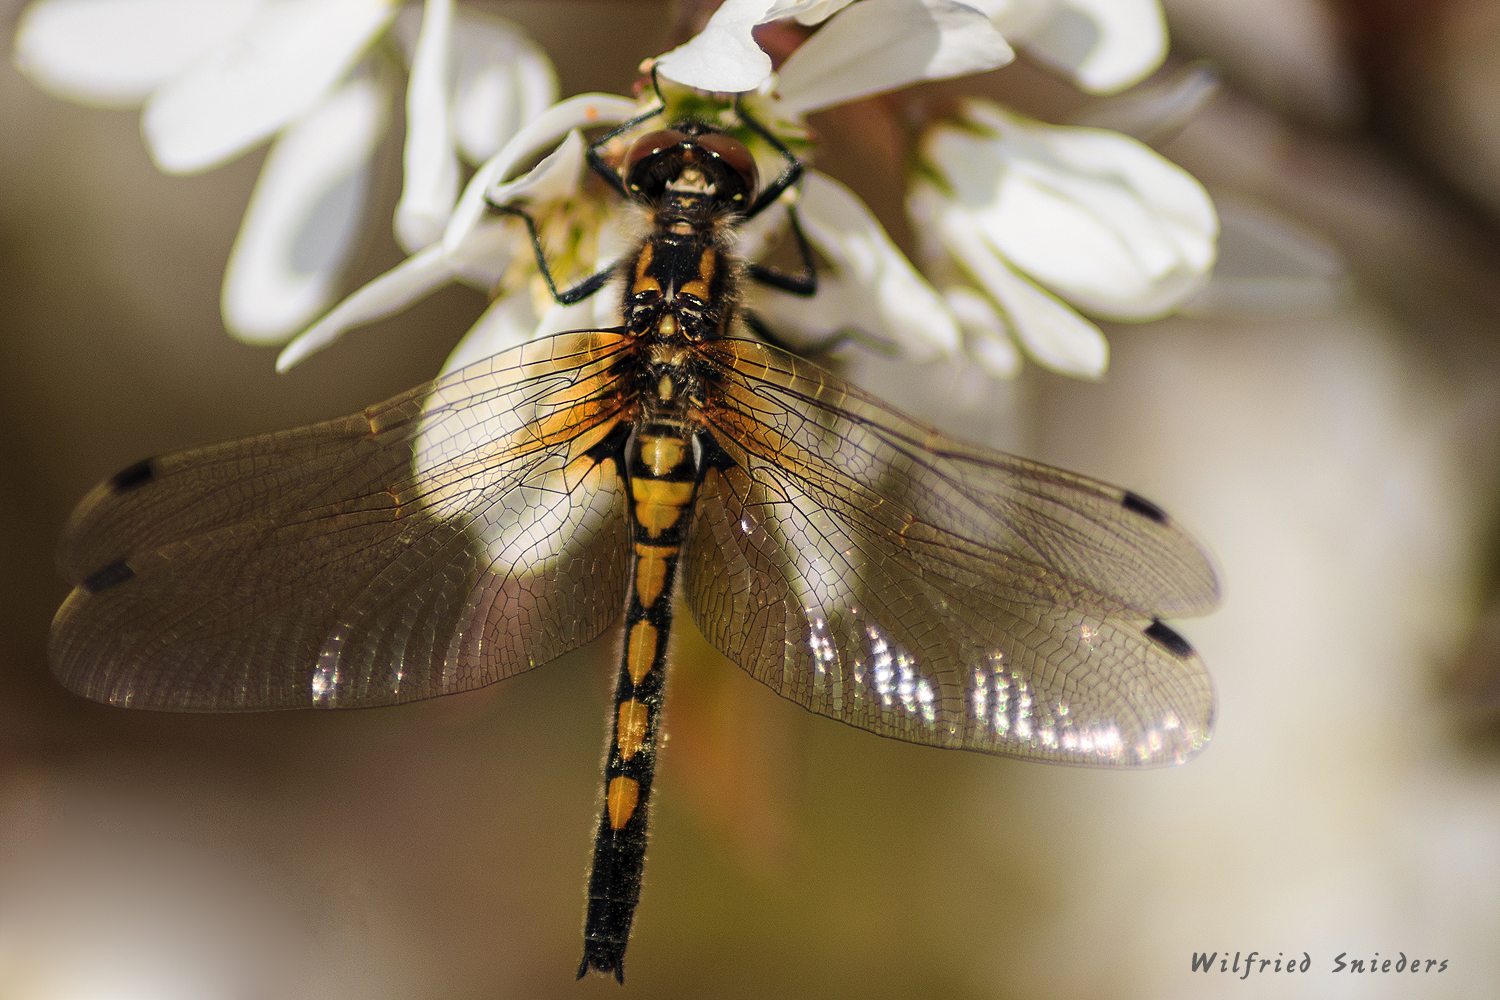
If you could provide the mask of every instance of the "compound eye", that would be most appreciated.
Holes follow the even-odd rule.
[[[624,160],[622,173],[627,177],[639,162],[665,149],[690,141],[684,133],[674,130],[662,130],[643,135],[633,143]]]
[[[706,151],[730,168],[744,184],[746,194],[751,195],[757,190],[758,174],[753,156],[745,145],[731,136],[720,133],[711,133],[695,137],[695,141]]]

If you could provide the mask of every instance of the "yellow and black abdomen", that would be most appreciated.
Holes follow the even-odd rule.
[[[604,774],[605,791],[588,890],[584,956],[579,969],[580,978],[591,968],[623,979],[623,958],[639,894],[648,834],[648,801],[655,767],[665,683],[666,648],[672,621],[672,589],[679,556],[686,537],[698,481],[690,440],[679,425],[645,422],[627,444],[626,463],[633,547],[626,606],[624,651],[616,685]]]

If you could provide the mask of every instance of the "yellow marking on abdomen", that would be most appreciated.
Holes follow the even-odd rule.
[[[641,455],[653,475],[659,477],[664,476],[676,469],[682,463],[685,453],[685,443],[682,438],[655,436],[642,436],[640,450]]]
[[[642,620],[632,628],[627,639],[626,668],[634,684],[639,685],[651,671],[656,657],[658,634],[657,628]]]
[[[643,608],[649,609],[660,596],[664,587],[668,561],[676,556],[678,549],[668,546],[653,546],[642,544],[636,544],[636,590],[637,598]]]
[[[716,268],[716,254],[714,248],[707,248],[701,253],[699,263],[699,278],[684,284],[681,289],[683,293],[695,296],[699,301],[707,302],[709,297],[709,290]]]
[[[606,802],[611,829],[619,830],[629,821],[637,804],[639,795],[639,783],[635,780],[621,775],[611,780],[607,789]]]
[[[658,281],[646,273],[653,259],[653,251],[652,244],[648,242],[643,248],[637,262],[635,280],[631,290],[634,295],[647,291],[655,291],[659,293],[662,290]]]
[[[649,715],[648,707],[641,701],[632,698],[620,704],[617,722],[617,746],[623,758],[627,761],[642,749],[645,739]]]
[[[695,486],[692,481],[671,481],[637,478],[632,480],[632,493],[635,500],[637,521],[652,538],[659,537],[663,531],[675,524],[692,498]]]

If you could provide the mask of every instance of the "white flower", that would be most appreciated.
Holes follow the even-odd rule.
[[[756,26],[791,17],[807,25],[843,12],[797,51],[781,69],[777,86],[789,113],[803,113],[926,79],[943,79],[992,69],[1014,58],[1009,46],[972,6],[952,0],[865,0],[850,8],[848,0],[726,0],[698,36],[657,60],[658,70],[666,77],[703,91],[737,93],[758,90],[770,81],[773,63],[755,42],[752,32]]]
[[[810,299],[751,283],[747,290],[747,304],[785,340],[795,346],[814,346],[842,333],[899,349],[909,360],[928,360],[955,353],[960,348],[959,328],[943,300],[893,243],[866,206],[841,183],[816,171],[807,171],[798,205],[800,222],[809,242],[831,266],[819,269],[817,294]],[[785,210],[779,206],[767,212],[769,226],[785,221]]]
[[[1139,82],[1161,64],[1167,52],[1167,32],[1159,0],[966,0],[969,4],[984,11],[1007,39],[1021,46],[1040,61],[1061,72],[1089,93],[1112,93]]]
[[[1153,146],[1171,139],[1195,118],[1222,90],[1222,81],[1218,72],[1208,62],[1198,61],[1113,97],[1095,102],[1069,118],[1067,124],[1115,130]]]
[[[998,305],[1018,339],[1038,362],[1069,374],[1096,376],[1103,372],[1108,352],[1099,329],[1066,306],[1061,299],[1101,317],[1136,321],[1162,316],[1174,310],[1203,284],[1214,259],[1217,218],[1210,199],[1193,177],[1130,137],[1098,129],[1052,126],[1026,120],[987,102],[972,100],[964,104],[962,124],[942,124],[929,131],[921,146],[922,172],[909,194],[909,208],[918,226]]]
[[[150,153],[162,171],[185,174],[212,169],[270,138],[275,138],[230,260],[222,298],[226,327],[251,342],[277,341],[304,324],[330,302],[359,229],[372,158],[388,122],[392,76],[370,49],[398,15],[393,0],[40,0],[25,10],[16,37],[15,62],[37,85],[65,99],[109,106],[145,105],[142,130]],[[417,248],[441,232],[458,187],[452,121],[457,123],[459,148],[469,152],[474,120],[486,111],[513,131],[521,119],[552,102],[555,90],[546,58],[503,21],[453,9],[452,0],[429,0],[411,71],[407,113],[406,182],[397,226],[409,247]],[[506,135],[477,143],[481,158],[490,155]],[[455,47],[454,18],[465,22]]]
[[[472,359],[502,350],[532,337],[569,328],[555,324],[566,316],[579,318],[574,327],[615,325],[609,314],[609,296],[603,292],[571,308],[533,301],[547,292],[531,288],[536,274],[527,233],[518,219],[490,214],[485,203],[486,192],[498,203],[523,199],[543,224],[549,215],[566,219],[587,207],[577,204],[584,172],[582,127],[623,122],[641,112],[637,101],[611,95],[585,94],[558,103],[529,122],[472,176],[448,221],[442,238],[348,297],[286,347],[276,361],[278,370],[285,370],[337,340],[347,330],[397,312],[448,283],[459,281],[501,293],[454,355]],[[613,258],[611,227],[595,226],[595,246],[585,254],[588,265]],[[562,144],[519,180],[500,183],[522,161],[561,140]],[[564,274],[568,259],[552,261]],[[555,321],[539,325],[549,315]],[[606,254],[597,253],[602,241]],[[445,371],[455,366],[452,357]]]
[[[796,13],[801,21],[838,13],[788,58],[773,78],[757,77],[750,85],[771,92],[769,96],[749,96],[744,103],[749,110],[791,132],[800,131],[805,114],[925,80],[947,78],[992,69],[1013,59],[1013,51],[974,8],[947,0],[865,0],[847,7],[843,4],[797,5],[741,2],[732,10],[729,0],[697,38],[664,57],[658,66],[663,74],[703,89],[723,89],[732,81],[745,82],[761,65],[752,59],[738,66],[734,59],[755,24]],[[891,241],[867,207],[840,183],[809,169],[798,200],[799,215],[809,241],[833,267],[819,273],[819,292],[811,301],[766,287],[750,287],[748,303],[791,343],[814,344],[840,332],[856,332],[898,348],[909,358],[923,361],[959,350],[958,325],[942,300]],[[741,15],[731,21],[744,36],[716,57],[710,46],[717,23],[728,12]],[[760,227],[775,226],[782,216],[768,211]],[[749,8],[761,9],[760,21],[751,23],[743,14]]]
[[[637,103],[606,95],[586,95],[560,103],[531,124],[472,178],[441,241],[358,291],[287,347],[277,362],[283,370],[332,342],[345,330],[395,312],[447,282],[459,280],[497,291],[496,300],[447,364],[492,353],[530,335],[618,323],[617,289],[609,288],[570,308],[550,303],[537,277],[525,231],[516,220],[485,215],[485,193],[497,204],[523,199],[543,231],[587,229],[578,216],[591,210],[579,199],[583,145],[574,128],[625,121],[643,110]],[[693,76],[694,86],[719,92],[768,86],[769,61],[749,36],[754,25],[774,16],[834,17],[783,65],[772,96],[748,96],[747,108],[787,141],[799,141],[804,113],[910,83],[992,68],[1012,58],[1010,48],[981,14],[952,0],[865,0],[848,7],[843,0],[796,3],[728,0],[699,37],[660,60],[657,68],[667,77]],[[840,183],[810,171],[797,198],[805,234],[834,268],[819,274],[820,292],[812,301],[767,289],[752,289],[750,303],[794,343],[811,343],[852,327],[917,359],[952,353],[959,348],[958,326],[942,300],[892,243],[868,209]],[[619,237],[619,204],[593,210],[597,228],[562,245],[554,266],[576,264],[574,281],[612,262],[626,247]],[[768,249],[786,225],[786,205],[779,204],[745,227],[741,249],[753,259]],[[560,148],[520,180],[497,186],[517,163],[568,136]],[[786,164],[767,144],[751,142],[764,178],[776,177]],[[717,100],[723,126],[737,126],[729,100]],[[674,118],[671,109],[642,130]],[[700,115],[707,99],[699,93],[694,100]],[[758,58],[748,58],[742,45],[749,44]]]
[[[1192,178],[1136,141],[1114,133],[1040,125],[983,102],[970,102],[962,126],[941,125],[928,132],[908,203],[925,243],[924,276],[901,254],[863,203],[836,181],[809,169],[801,185],[740,229],[740,252],[757,260],[786,233],[789,207],[795,204],[804,234],[822,259],[818,294],[810,300],[750,282],[745,305],[794,347],[813,348],[848,334],[911,360],[965,359],[992,376],[1009,377],[1020,365],[1016,342],[1043,365],[1071,374],[1097,378],[1109,356],[1102,332],[1072,306],[1109,318],[1138,320],[1166,314],[1198,288],[1213,260],[1216,220],[1210,201]],[[524,228],[516,219],[487,214],[485,200],[523,203],[535,219],[562,287],[610,265],[626,249],[620,204],[596,185],[585,191],[582,127],[625,121],[643,108],[622,98],[586,94],[550,109],[474,175],[440,242],[359,291],[287,348],[278,362],[284,369],[357,325],[385,316],[450,281],[464,281],[492,292],[492,306],[448,361],[449,369],[526,339],[564,329],[618,325],[618,289],[612,285],[570,308],[555,304],[539,277]],[[786,168],[781,155],[745,128],[722,93],[739,87],[744,109],[794,149],[806,150],[805,114],[923,80],[984,70],[1005,63],[1013,54],[985,14],[952,0],[861,0],[857,3],[727,0],[698,37],[656,61],[661,75],[706,91],[683,96],[666,86],[667,111],[639,127],[641,132],[677,119],[678,103],[747,139],[767,181]],[[757,24],[786,16],[823,24],[774,73],[751,33]],[[502,184],[514,167],[564,140],[530,175]],[[1032,3],[1033,25],[1044,7],[1057,17],[1060,4]],[[623,154],[628,135],[611,146],[613,156]]]

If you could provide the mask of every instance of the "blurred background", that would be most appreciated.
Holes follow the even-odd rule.
[[[1220,277],[1192,316],[1110,328],[1111,371],[1095,384],[1028,369],[1018,381],[967,398],[996,444],[1137,489],[1192,526],[1220,562],[1228,599],[1215,616],[1180,624],[1216,678],[1220,717],[1213,744],[1189,767],[1138,773],[1087,772],[902,745],[815,718],[767,693],[679,624],[647,873],[622,989],[598,977],[574,984],[616,635],[490,690],[392,710],[183,718],[112,710],[66,694],[45,667],[46,627],[67,589],[52,567],[53,545],[71,508],[92,485],[139,457],[349,413],[430,377],[485,303],[480,293],[453,287],[278,376],[272,348],[247,348],[222,332],[219,284],[262,154],[195,178],[159,175],[143,151],[136,112],[95,110],[48,98],[8,66],[0,70],[0,845],[0,998],[54,998],[60,967],[97,986],[67,998],[510,997],[1472,997],[1500,993],[1500,615],[1489,609],[1500,560],[1500,0],[1164,0],[1175,44],[1165,75],[1192,59],[1212,59],[1228,86],[1160,150],[1206,183],[1227,222]],[[671,12],[655,0],[520,0],[486,5],[525,26],[556,60],[564,93],[628,90],[640,58],[661,50]],[[828,117],[821,165],[861,192],[908,247],[893,159],[861,144],[858,128]],[[1087,99],[1021,59],[975,85],[1049,121],[1087,112]],[[1190,971],[1194,952],[1311,958],[1307,973],[1234,975]],[[370,227],[350,288],[395,265],[402,256],[384,222]],[[1443,973],[1335,974],[1344,958],[1447,960]],[[386,141],[374,218],[389,219],[400,178],[399,132]],[[21,3],[2,0],[0,28],[10,38]]]

